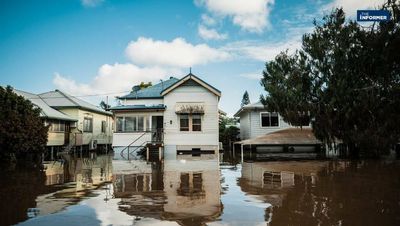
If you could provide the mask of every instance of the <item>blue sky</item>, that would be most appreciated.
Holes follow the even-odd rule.
[[[248,91],[252,102],[258,101],[260,95],[265,93],[259,82],[266,61],[273,59],[276,54],[285,49],[292,51],[300,47],[301,35],[312,30],[312,22],[314,18],[318,20],[335,6],[342,6],[349,16],[354,16],[357,9],[365,9],[378,6],[383,0],[360,1],[356,0],[307,0],[303,1],[287,0],[173,0],[167,1],[144,0],[140,1],[116,0],[45,0],[41,1],[27,0],[2,0],[0,4],[0,85],[9,85],[28,92],[38,93],[56,89],[60,89],[77,96],[108,94],[110,98],[128,90],[137,83],[150,81],[154,83],[172,76],[180,78],[187,74],[192,66],[192,72],[222,91],[220,108],[231,115],[237,111],[244,91]],[[105,95],[86,98],[96,105]]]

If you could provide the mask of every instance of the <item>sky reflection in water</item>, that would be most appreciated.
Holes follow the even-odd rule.
[[[400,161],[363,161],[359,162],[339,161],[297,161],[275,162],[246,162],[242,165],[226,163],[227,156],[220,155],[221,167],[215,155],[205,155],[201,157],[179,156],[175,159],[167,159],[162,162],[147,163],[142,160],[112,160],[112,156],[100,155],[84,158],[67,156],[61,161],[45,163],[46,172],[4,172],[1,179],[4,183],[1,189],[2,204],[0,205],[2,224],[39,225],[231,225],[374,225],[400,225]],[[36,217],[27,218],[27,208],[35,208],[39,211]]]

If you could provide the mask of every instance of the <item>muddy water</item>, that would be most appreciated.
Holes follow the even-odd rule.
[[[114,160],[112,155],[94,155],[81,158],[67,155],[57,161],[45,162],[43,171],[3,171],[0,178],[1,182],[0,193],[0,225],[7,225],[140,225],[400,225],[400,161],[300,161],[270,162],[246,162],[239,164],[224,162],[224,156],[204,155],[200,157],[190,157],[179,156],[175,159],[158,162],[147,162],[143,160]]]

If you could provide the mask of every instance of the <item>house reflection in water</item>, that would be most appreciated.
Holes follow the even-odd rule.
[[[191,224],[200,225],[206,222],[214,220],[219,216],[222,210],[220,199],[220,181],[218,161],[216,155],[202,155],[201,157],[183,156],[178,156],[173,159],[166,158],[163,162],[150,163],[140,160],[128,161],[118,161],[114,160],[114,171],[113,180],[114,194],[115,198],[120,198],[119,209],[132,216],[139,217],[148,217],[163,220],[175,221],[184,225]]]
[[[278,208],[282,206],[289,190],[299,183],[311,183],[311,185],[315,185],[317,178],[318,180],[317,174],[329,164],[326,162],[315,162],[312,161],[308,162],[303,162],[244,162],[242,166],[242,177],[239,181],[239,185],[244,192],[251,195],[256,195],[265,202],[271,204],[271,206],[265,210],[265,221],[268,223],[272,221],[273,211],[274,208]]]
[[[56,192],[47,194],[41,195],[36,198],[36,207],[39,211],[39,215],[45,215],[58,212],[73,204],[74,204],[80,201],[93,189],[97,188],[107,182],[111,181],[112,177],[112,156],[108,155],[103,155],[99,156],[93,155],[86,158],[78,158],[71,156],[64,156],[64,158],[57,161],[51,161],[43,163],[45,171],[46,179],[45,185],[62,185]]]

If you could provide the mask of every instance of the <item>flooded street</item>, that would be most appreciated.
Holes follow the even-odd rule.
[[[400,225],[400,161],[301,161],[247,162],[236,164],[228,156],[202,155],[201,157],[179,156],[175,159],[166,159],[161,162],[147,162],[143,160],[117,160],[111,155],[93,155],[84,157],[65,156],[57,161],[46,162],[44,171],[23,171],[3,172],[1,178],[1,210],[0,217],[2,225],[174,225]]]

